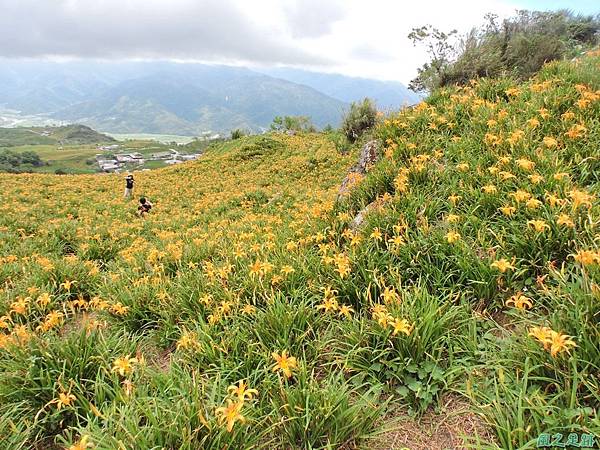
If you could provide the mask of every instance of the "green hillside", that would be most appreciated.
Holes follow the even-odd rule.
[[[54,127],[29,127],[7,128],[0,128],[0,147],[16,147],[26,145],[78,145],[89,144],[112,143],[117,141],[111,137],[100,133],[84,125],[75,124],[71,125]]]
[[[213,145],[198,161],[136,174],[134,197],[145,196],[155,205],[145,217],[137,216],[137,203],[123,198],[123,175],[56,176],[40,174],[0,175],[0,434],[4,448],[131,449],[428,449],[463,448],[516,450],[549,447],[553,441],[576,448],[593,448],[600,433],[600,179],[600,51],[575,61],[547,64],[534,79],[519,84],[509,79],[472,81],[466,87],[437,89],[426,102],[381,119],[369,138],[379,141],[365,172],[351,171],[365,142],[341,154],[328,133],[266,134]]]

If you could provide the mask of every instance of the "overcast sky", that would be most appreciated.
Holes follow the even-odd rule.
[[[484,14],[492,12],[504,17],[519,9],[553,9],[565,7],[578,12],[599,13],[598,0],[551,1],[533,0],[413,0],[409,2],[398,0],[0,0],[0,57],[68,59],[76,58],[115,59],[153,59],[188,60],[247,65],[286,65],[374,78],[399,80],[406,83],[416,75],[416,70],[425,60],[423,49],[413,47],[406,37],[412,27],[429,24],[448,30],[455,28],[462,32],[482,22]]]

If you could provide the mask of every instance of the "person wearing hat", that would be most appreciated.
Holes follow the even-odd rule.
[[[125,178],[126,184],[124,194],[124,198],[131,198],[133,195],[134,179],[133,175],[130,172]]]

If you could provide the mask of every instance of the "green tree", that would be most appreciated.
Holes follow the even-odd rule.
[[[281,132],[293,131],[298,132],[315,132],[316,128],[308,116],[276,116],[270,126],[271,130]]]
[[[43,161],[40,158],[38,154],[32,151],[25,151],[20,155],[21,157],[22,164],[29,164],[33,166],[38,167],[44,165]]]
[[[237,128],[239,129],[232,130],[231,133],[231,140],[235,140],[239,139],[245,135],[245,132],[241,129]]]
[[[415,91],[429,91],[436,87],[440,79],[455,55],[456,52],[455,45],[452,40],[457,35],[457,30],[453,30],[447,33],[439,30],[430,25],[426,25],[418,28],[413,28],[408,37],[414,45],[421,44],[425,46],[430,60],[418,69],[418,76],[410,82],[409,88]]]
[[[42,166],[46,163],[41,160],[38,154],[32,151],[25,151],[20,153],[9,150],[0,151],[0,172],[22,172],[30,170],[33,167],[38,167]]]

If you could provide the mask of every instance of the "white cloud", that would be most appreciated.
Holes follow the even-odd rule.
[[[406,3],[397,0],[92,0],[0,0],[0,57],[29,57],[130,59],[135,58],[189,60],[262,65],[289,65],[348,74],[407,82],[416,75],[416,70],[426,59],[423,49],[415,49],[407,38],[411,28],[429,23],[441,29],[457,28],[462,31],[482,22],[485,13],[493,12],[502,16],[510,14],[517,8],[506,0],[457,0],[452,2],[433,0]]]
[[[313,38],[310,35],[294,40],[299,47],[313,52],[332,61],[331,66],[324,69],[353,75],[384,79],[392,79],[408,83],[416,74],[416,69],[428,59],[423,48],[414,48],[407,36],[412,28],[427,24],[431,24],[443,30],[457,29],[461,31],[467,31],[472,27],[482,23],[486,14],[492,12],[502,17],[513,14],[518,7],[508,1],[496,0],[457,0],[452,2],[435,0],[424,0],[408,3],[392,0],[344,0],[345,15],[331,23],[330,32]]]
[[[281,3],[284,11],[287,24],[294,38],[317,38],[330,33],[334,23],[342,19],[347,15],[348,11],[347,5],[340,0],[292,0],[287,2]]]
[[[0,56],[11,57],[41,57],[181,59],[219,61],[273,63],[327,64],[327,60],[300,48],[289,35],[273,26],[267,29],[257,24],[241,7],[241,2],[233,0],[6,0],[0,0]]]

